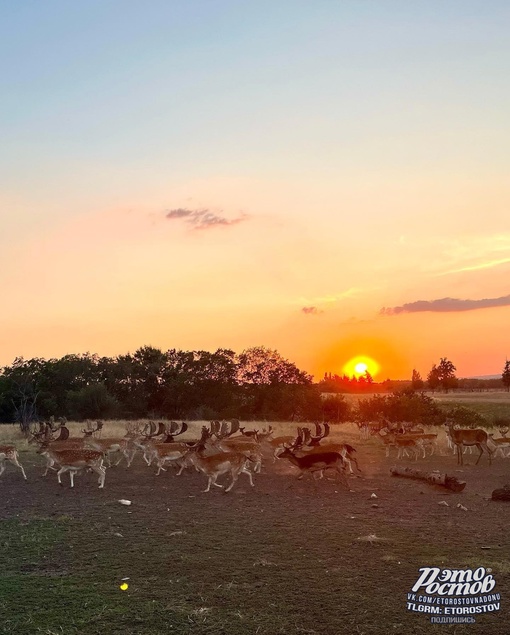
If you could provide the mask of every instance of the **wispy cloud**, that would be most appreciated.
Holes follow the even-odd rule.
[[[420,300],[395,307],[384,307],[380,310],[379,314],[388,316],[397,315],[403,313],[426,312],[458,312],[506,306],[510,306],[510,295],[497,298],[491,298],[478,300],[447,298],[438,299],[430,301]]]
[[[341,292],[334,294],[322,296],[311,297],[306,297],[302,296],[298,301],[301,303],[307,303],[314,306],[317,304],[332,304],[345,299],[355,297],[363,293],[366,289],[356,288],[351,288]]]
[[[250,217],[244,213],[239,216],[232,218],[228,218],[218,213],[214,212],[209,209],[199,209],[195,210],[184,208],[178,208],[165,211],[165,218],[169,220],[181,220],[187,224],[191,225],[193,229],[198,230],[210,229],[216,227],[223,227],[235,225],[247,220]]]
[[[505,264],[510,263],[510,258],[504,258],[506,259],[492,260],[487,262],[483,262],[443,272],[437,275],[446,275],[465,272],[473,271],[491,268]]]
[[[317,307],[315,306],[306,306],[301,309],[302,312],[307,315],[318,315],[324,312]]]

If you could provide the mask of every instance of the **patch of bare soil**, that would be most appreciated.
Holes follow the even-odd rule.
[[[373,440],[357,446],[363,477],[349,477],[349,491],[331,477],[315,482],[310,477],[297,482],[295,470],[284,459],[274,464],[268,458],[252,489],[244,474],[229,495],[218,489],[204,494],[205,477],[190,470],[179,478],[171,470],[158,476],[137,457],[131,469],[120,467],[108,469],[105,489],[99,491],[95,474],[79,475],[72,491],[67,478],[60,488],[54,474],[42,479],[41,459],[33,454],[23,456],[29,479],[25,483],[16,470],[8,468],[0,480],[0,518],[28,523],[41,517],[64,525],[63,542],[29,563],[20,559],[19,572],[44,580],[50,590],[69,574],[104,596],[103,610],[91,602],[91,621],[87,633],[197,633],[334,635],[338,634],[485,633],[508,635],[510,592],[510,505],[488,501],[492,490],[510,481],[510,459],[496,459],[490,468],[485,457],[474,467],[475,455],[465,457],[466,465],[459,469],[453,455],[428,457],[416,463],[422,469],[438,469],[468,482],[465,490],[458,495],[423,482],[391,477],[388,470],[396,461],[384,457],[384,449]],[[492,568],[501,598],[501,611],[476,617],[476,624],[456,626],[432,625],[428,617],[407,611],[406,598],[424,565],[445,568]],[[53,632],[42,628],[33,614],[30,633]],[[64,614],[58,633],[81,632],[67,627]],[[123,593],[118,588],[125,577],[130,588]],[[119,505],[118,499],[132,500],[132,506]],[[113,612],[114,602],[122,603],[122,611]],[[2,608],[11,610],[8,596]],[[9,633],[18,632],[11,622]]]

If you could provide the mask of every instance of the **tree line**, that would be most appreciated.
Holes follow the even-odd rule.
[[[67,355],[57,359],[18,358],[0,371],[0,422],[19,422],[26,431],[30,422],[53,415],[78,420],[89,418],[131,418],[158,417],[194,419],[237,418],[248,420],[270,420],[321,419],[324,414],[320,391],[312,382],[312,377],[275,351],[264,347],[249,348],[238,354],[228,349],[219,349],[214,352],[203,351],[163,350],[145,345],[132,354],[107,357],[89,354]]]
[[[229,349],[219,349],[214,352],[170,349],[166,351],[145,345],[132,354],[107,357],[89,354],[67,355],[57,359],[19,358],[0,370],[0,423],[18,422],[25,432],[32,422],[53,416],[76,420],[103,418],[137,419],[146,417],[195,420],[205,420],[237,417],[244,420],[328,421],[373,420],[382,416],[392,421],[441,422],[445,413],[421,391],[426,389],[450,391],[463,383],[455,377],[456,367],[446,357],[431,368],[426,383],[415,369],[411,381],[375,383],[369,375],[354,379],[329,373],[315,385],[311,376],[275,351],[261,346],[249,348],[238,354]],[[361,392],[377,392],[377,388],[392,394],[378,395],[353,407],[340,393],[324,399],[324,393]],[[510,389],[510,362],[506,361],[501,380],[506,388]]]
[[[506,390],[510,392],[510,361],[506,360],[500,379],[480,379],[472,378],[460,379],[456,377],[455,373],[457,369],[453,363],[446,358],[441,358],[439,364],[434,364],[428,374],[425,382],[422,378],[419,372],[414,368],[412,372],[411,385],[414,390],[423,390],[427,388],[432,391],[441,390],[447,393],[451,390],[457,389],[470,390],[481,390],[485,388],[501,388],[502,384]]]

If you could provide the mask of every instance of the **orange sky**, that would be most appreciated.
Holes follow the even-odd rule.
[[[510,9],[499,3],[489,15],[472,4],[466,12],[411,3],[400,10],[362,12],[358,3],[349,1],[336,6],[301,3],[268,19],[256,2],[241,20],[233,5],[222,13],[161,6],[152,15],[135,6],[123,14],[122,29],[108,27],[117,24],[115,3],[103,10],[91,2],[77,32],[66,12],[39,19],[11,13],[3,36],[13,55],[11,85],[0,130],[4,142],[0,151],[0,274],[2,297],[0,316],[0,364],[8,364],[19,355],[52,357],[88,351],[113,356],[149,344],[163,348],[242,350],[258,344],[273,348],[319,378],[326,371],[341,373],[348,359],[364,354],[381,366],[375,380],[410,378],[413,367],[424,375],[443,356],[454,362],[459,376],[499,374],[509,354],[510,184],[508,177],[510,93],[507,82],[510,47],[504,25]],[[97,42],[90,60],[90,37]]]

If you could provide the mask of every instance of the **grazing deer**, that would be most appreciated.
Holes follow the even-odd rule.
[[[24,469],[20,463],[19,464],[18,451],[14,445],[0,445],[0,477],[6,469],[4,463],[7,460],[20,469],[22,473],[25,480],[27,479]]]
[[[61,479],[62,474],[69,471],[70,475],[71,488],[74,487],[74,474],[86,468],[90,468],[93,471],[99,474],[99,488],[104,488],[106,468],[103,465],[104,453],[95,450],[79,449],[53,450],[50,445],[43,443],[36,452],[40,454],[52,458],[52,464],[57,464],[61,467],[57,473],[58,484],[62,484]]]
[[[340,475],[342,483],[347,487],[347,481],[344,473],[345,467],[345,462],[343,458],[339,453],[333,452],[327,452],[307,454],[303,456],[297,456],[290,447],[285,447],[277,458],[286,458],[294,465],[300,469],[298,480],[304,477],[306,473],[320,472],[320,478],[323,478],[323,472],[328,469],[334,469]]]
[[[480,428],[474,429],[456,429],[454,421],[446,421],[445,426],[448,434],[451,440],[456,447],[457,451],[458,464],[463,465],[463,457],[462,448],[465,446],[476,446],[479,450],[479,456],[476,462],[476,466],[485,450],[487,452],[490,466],[492,462],[492,451],[488,446],[488,435],[486,431]]]

